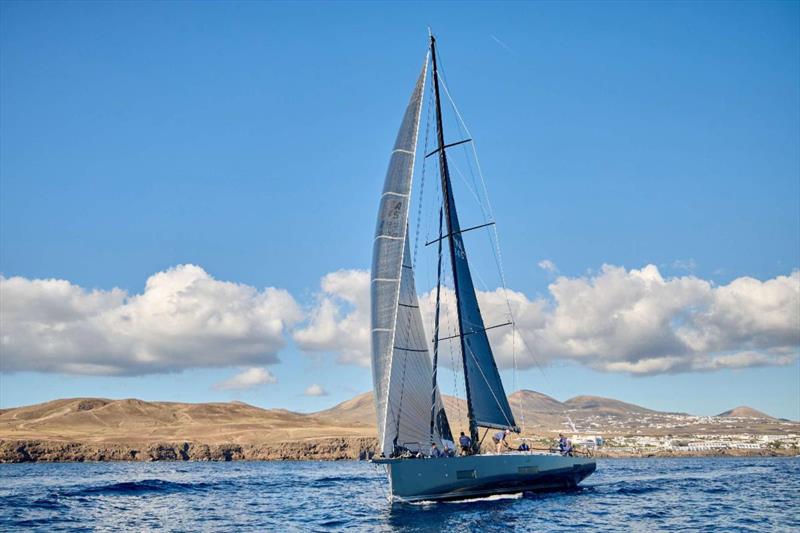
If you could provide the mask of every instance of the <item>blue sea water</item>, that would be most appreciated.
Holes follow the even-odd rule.
[[[351,530],[374,531],[573,531],[577,528],[614,531],[800,531],[800,458],[698,458],[694,459],[634,459],[598,460],[598,470],[575,491],[540,495],[529,494],[457,503],[389,504],[386,498],[387,482],[383,470],[366,462],[235,462],[77,463],[0,465],[0,531],[38,530],[43,531],[266,531]]]

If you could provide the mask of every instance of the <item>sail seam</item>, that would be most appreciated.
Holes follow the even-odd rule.
[[[393,350],[390,349],[389,356],[389,363],[386,374],[387,382],[383,423],[379,429],[382,438],[381,447],[382,452],[386,452],[387,424],[390,406],[389,400],[391,397],[392,374],[394,359]],[[420,94],[412,145],[416,149],[419,129],[419,122],[424,101],[424,90]],[[409,193],[405,194],[389,192],[384,194],[382,198],[388,194],[408,198],[413,186],[413,173],[415,156],[414,152],[410,152],[411,158],[410,172],[408,188]],[[394,346],[396,337],[397,319],[399,310],[399,306],[395,305],[392,321],[392,325],[391,338],[389,346]],[[422,76],[421,85],[424,89],[425,81],[427,77],[428,55],[426,55]],[[399,280],[392,280],[398,282],[394,301],[399,304],[401,284]],[[410,202],[406,202],[406,209],[405,213],[406,229],[404,237],[407,241],[407,226],[408,214],[410,207]],[[403,258],[399,262],[403,265]],[[404,248],[408,242],[403,243]],[[379,278],[372,281],[378,281]]]

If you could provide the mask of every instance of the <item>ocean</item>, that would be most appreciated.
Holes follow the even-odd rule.
[[[198,462],[10,464],[0,465],[0,531],[276,531],[356,530],[361,531],[574,531],[579,528],[613,531],[800,531],[800,458],[685,458],[681,459],[599,459],[597,472],[584,481],[579,489],[564,493],[516,495],[455,503],[390,504],[386,499],[387,479],[381,468],[366,462],[248,462],[204,463]]]

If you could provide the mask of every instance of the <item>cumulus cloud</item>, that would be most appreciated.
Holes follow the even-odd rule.
[[[245,370],[228,379],[214,385],[214,388],[218,390],[249,390],[267,384],[277,383],[277,378],[268,370],[263,368],[253,367]]]
[[[302,318],[301,310],[288,291],[272,288],[261,290],[246,285],[216,280],[201,268],[193,265],[181,265],[150,276],[142,293],[130,295],[124,290],[88,290],[64,280],[47,280],[0,276],[0,316],[2,320],[0,339],[3,371],[31,371],[105,375],[137,375],[203,367],[218,367],[276,363],[278,351],[285,345],[284,333]]]
[[[0,369],[6,372],[33,371],[96,375],[138,375],[204,367],[248,367],[242,374],[218,385],[222,388],[234,388],[235,383],[274,379],[262,366],[275,363],[288,333],[305,353],[335,353],[340,363],[369,366],[370,297],[368,272],[357,270],[342,270],[325,275],[313,304],[304,312],[288,292],[274,288],[258,289],[245,285],[217,280],[198,266],[182,265],[150,276],[142,293],[133,295],[121,289],[89,290],[66,281],[0,277]],[[641,375],[793,364],[800,353],[800,271],[763,281],[745,276],[720,286],[692,275],[665,278],[654,264],[632,270],[605,264],[600,271],[579,277],[558,276],[549,286],[547,296],[532,298],[514,289],[477,292],[486,326],[502,325],[514,317],[514,325],[489,330],[489,337],[501,367],[529,367],[555,360],[571,360],[598,370]],[[441,324],[443,335],[456,334],[455,298],[451,289],[443,290]],[[419,297],[428,333],[432,324],[435,295],[433,290]],[[450,364],[449,349],[458,350],[457,342],[444,343],[442,364]]]
[[[518,366],[524,368],[558,359],[575,361],[598,370],[642,375],[686,371],[708,371],[729,368],[790,364],[797,360],[800,343],[800,271],[763,281],[743,276],[722,287],[694,276],[664,278],[654,264],[632,270],[605,264],[599,273],[575,278],[560,276],[549,287],[549,297],[532,299],[517,290],[478,291],[478,297],[487,327],[506,323],[513,314],[515,325],[491,329],[489,336],[500,366],[510,367],[515,359]],[[313,318],[302,330],[308,350],[338,352],[342,362],[369,365],[369,282],[367,272],[345,271],[326,276]],[[452,290],[445,289],[442,299],[442,332],[455,333],[455,301]],[[420,301],[427,328],[432,322],[435,297],[432,291],[421,296]],[[330,275],[335,279],[346,278],[348,283],[327,283]]]
[[[329,394],[321,385],[317,384],[313,384],[308,387],[304,390],[304,395],[313,397],[317,397],[326,396]]]
[[[558,269],[555,263],[548,259],[543,259],[538,262],[538,266],[542,269],[550,273],[557,273]]]
[[[325,275],[321,280],[321,291],[311,311],[306,325],[294,331],[293,339],[301,349],[307,352],[337,352],[339,362],[370,366],[369,354],[370,308],[369,274],[362,270],[341,270]]]

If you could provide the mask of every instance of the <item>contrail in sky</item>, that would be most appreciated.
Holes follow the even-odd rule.
[[[490,34],[490,37],[498,44],[503,48],[513,54],[516,54],[515,50],[514,50],[496,36]]]

